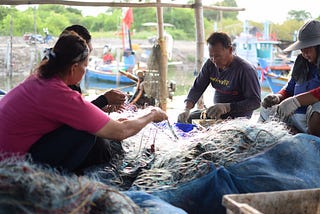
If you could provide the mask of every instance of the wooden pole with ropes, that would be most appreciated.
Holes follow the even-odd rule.
[[[163,15],[163,8],[159,6],[157,6],[157,10],[158,28],[158,43],[160,47],[160,53],[161,51],[159,62],[159,77],[160,75],[159,82],[159,92],[160,90],[159,97],[159,106],[162,110],[166,111],[167,107],[167,81],[168,59],[165,40],[164,37]],[[157,0],[157,3],[161,4],[161,0]]]
[[[195,5],[194,13],[195,11],[196,31],[196,72],[198,75],[200,71],[203,64],[204,54],[204,42],[205,44],[204,32],[203,13],[203,9],[202,0],[195,0]],[[204,107],[203,94],[198,101],[197,104],[198,109],[203,109]]]

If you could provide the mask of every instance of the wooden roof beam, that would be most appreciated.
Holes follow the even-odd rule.
[[[185,4],[163,3],[152,2],[144,3],[128,3],[120,2],[92,1],[88,2],[84,1],[62,0],[1,0],[0,6],[1,5],[21,5],[42,4],[57,4],[61,5],[78,6],[92,6],[119,7],[165,7],[186,8],[195,8],[195,4]],[[209,6],[203,5],[203,9],[209,10],[230,11],[244,11],[245,9],[246,8],[231,7],[213,6]]]

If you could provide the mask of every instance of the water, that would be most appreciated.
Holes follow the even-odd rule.
[[[136,85],[136,83],[124,84],[117,83],[103,80],[95,78],[83,78],[83,80],[81,82],[81,87],[84,91],[87,90],[101,90],[118,89],[124,92],[132,94],[134,92]]]
[[[104,90],[113,89],[115,88],[128,93],[133,93],[135,89],[136,84],[135,83],[129,84],[118,84],[114,82],[109,82],[93,78],[89,78],[86,82],[83,77],[83,81],[81,83],[81,87],[84,91],[87,90]],[[15,87],[23,81],[29,74],[25,74],[21,73],[23,74],[15,74],[11,77],[8,76],[4,74],[0,76],[0,89],[1,89],[8,92],[9,91],[13,88]]]
[[[10,77],[4,74],[2,75],[1,73],[0,78],[0,89],[1,89],[8,92],[9,91],[23,81],[28,75],[26,74],[14,74],[14,75]]]

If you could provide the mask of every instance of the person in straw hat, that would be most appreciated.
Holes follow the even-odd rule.
[[[301,50],[301,52],[296,59],[293,67],[291,76],[287,84],[277,93],[268,95],[263,99],[262,106],[265,108],[275,106],[276,115],[282,120],[297,129],[298,132],[308,133],[313,135],[320,136],[320,126],[318,125],[320,121],[320,102],[318,102],[320,98],[320,72],[320,21],[316,20],[310,20],[299,29],[297,41],[292,44],[284,50],[286,52],[296,50]],[[267,119],[263,108],[260,115],[262,120]],[[302,95],[308,92],[307,95]]]

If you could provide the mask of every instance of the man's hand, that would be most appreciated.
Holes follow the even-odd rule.
[[[280,103],[280,101],[281,101],[279,96],[282,96],[279,94],[270,94],[268,95],[264,98],[262,102],[262,106],[265,108],[268,108]]]
[[[126,94],[119,90],[115,89],[110,89],[112,90],[106,91],[104,95],[108,101],[108,105],[120,105],[124,104],[124,103],[126,100]]]
[[[186,108],[185,107],[184,112],[180,113],[178,116],[178,122],[181,123],[188,123],[187,121],[190,114],[190,109]]]
[[[281,102],[277,107],[277,114],[280,118],[280,119],[284,120],[285,119],[289,116],[293,114],[296,110],[296,109],[300,107],[301,105],[297,99],[295,98],[297,97],[289,97]]]
[[[231,108],[230,107],[230,103],[218,103],[212,106],[207,109],[207,117],[211,118],[212,119],[220,119],[222,115],[226,114],[226,113],[230,112]]]

